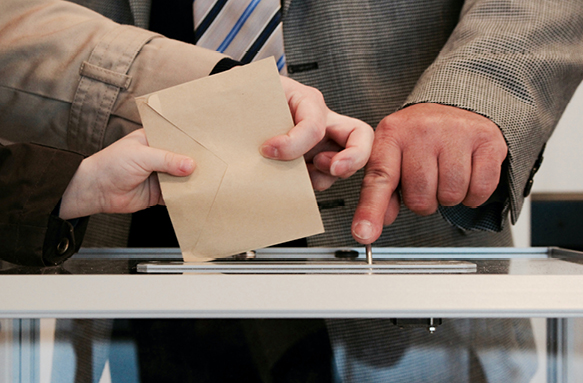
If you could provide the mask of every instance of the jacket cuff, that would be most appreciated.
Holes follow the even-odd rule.
[[[128,74],[129,69],[142,46],[157,35],[131,26],[118,26],[103,36],[93,50],[89,58],[83,62],[80,68],[80,78],[70,112],[68,127],[68,148],[88,156],[101,149],[103,144],[102,139],[114,104],[121,89],[127,89],[133,80]]]
[[[85,217],[78,219],[74,226],[70,221],[63,220],[56,216],[50,215],[48,225],[43,246],[42,257],[42,262],[43,266],[54,266],[60,264],[70,257],[80,249],[89,219],[89,217]]]
[[[509,187],[506,181],[507,178],[506,173],[507,165],[505,160],[503,166],[503,170],[500,182],[497,188],[489,199],[483,204],[476,208],[471,208],[461,204],[454,206],[439,206],[438,209],[443,218],[451,224],[461,229],[469,231],[476,230],[495,232],[499,232],[503,230],[508,220],[508,212],[510,208],[509,195]]]
[[[216,74],[219,73],[226,71],[235,67],[243,65],[241,62],[228,58],[224,58],[218,62],[214,67],[210,73],[210,75]]]

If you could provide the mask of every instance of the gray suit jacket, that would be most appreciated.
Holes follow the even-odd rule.
[[[451,222],[464,229],[499,230],[509,210],[513,223],[517,219],[545,142],[549,137],[571,96],[581,80],[583,51],[580,44],[583,36],[583,7],[579,1],[537,2],[496,1],[484,0],[463,1],[448,0],[424,2],[398,1],[309,1],[293,0],[287,2],[284,29],[287,60],[294,78],[322,90],[327,102],[333,110],[362,119],[374,126],[385,116],[405,105],[423,102],[435,102],[467,109],[488,117],[500,127],[509,146],[508,164],[505,181],[508,186],[502,204],[494,203],[476,210],[461,207],[441,209],[442,214]],[[496,244],[496,238],[464,232],[458,235],[440,225],[434,218],[416,218],[403,210],[394,226],[387,228],[378,243],[394,246],[412,245],[441,246],[455,245]],[[320,200],[333,200],[341,194],[350,195],[349,188],[357,187],[358,179],[341,182],[319,196]],[[295,64],[318,63],[318,69],[298,73],[293,70]],[[322,212],[327,222],[350,219],[331,210]],[[441,238],[428,238],[427,233],[435,233],[439,229]],[[411,241],[404,239],[412,234],[417,238]],[[328,238],[326,242],[335,242],[336,238]]]

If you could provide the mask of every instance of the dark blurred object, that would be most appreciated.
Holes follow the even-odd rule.
[[[583,193],[533,193],[531,199],[531,246],[551,246],[583,251]]]
[[[189,43],[194,44],[195,40],[193,13],[193,4],[192,0],[167,0],[163,1],[152,1],[151,5],[149,29],[162,34],[167,37]]]
[[[335,252],[335,256],[336,258],[351,259],[358,258],[359,254],[357,251],[353,250],[338,250]]]
[[[149,248],[166,248],[179,247],[177,239],[169,216],[167,211],[166,206],[157,205],[144,210],[133,213],[128,240],[128,247]]]
[[[435,332],[438,326],[442,324],[442,318],[390,318],[392,324],[400,328],[418,328],[420,327],[425,328],[431,333]]]
[[[323,320],[313,319],[279,320],[275,319],[258,320],[254,319],[141,319],[125,320],[115,320],[113,335],[114,340],[137,341],[140,381],[144,383],[152,382],[201,383],[221,382],[246,383],[332,383],[332,352]]]

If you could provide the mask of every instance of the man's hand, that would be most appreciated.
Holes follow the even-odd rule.
[[[487,118],[472,112],[449,106],[437,104],[416,104],[403,109],[384,118],[377,127],[372,154],[366,169],[359,203],[356,210],[352,226],[353,237],[360,243],[367,244],[374,242],[381,234],[383,225],[389,225],[395,220],[399,211],[400,201],[397,189],[400,185],[403,202],[411,211],[424,216],[434,213],[439,205],[453,206],[461,203],[470,207],[476,207],[486,202],[499,183],[502,163],[507,155],[507,146],[499,127]]]
[[[68,219],[86,216],[97,213],[128,213],[138,211],[154,205],[163,203],[159,182],[155,171],[165,172],[175,176],[187,176],[193,172],[195,165],[191,158],[166,151],[149,147],[143,128],[126,136],[104,149],[83,160],[63,195],[60,210],[60,218]]]
[[[295,124],[294,128],[286,135],[274,137],[264,143],[260,149],[262,155],[268,158],[282,160],[291,160],[304,156],[308,164],[308,168],[314,189],[320,191],[329,188],[337,178],[347,178],[365,165],[370,155],[374,134],[372,128],[362,121],[335,113],[326,106],[323,96],[318,90],[301,84],[287,77],[281,77],[282,83]]]

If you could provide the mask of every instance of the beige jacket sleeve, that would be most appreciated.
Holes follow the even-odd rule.
[[[95,12],[69,2],[56,0],[3,0],[0,4],[0,140],[16,142],[32,141],[89,154],[98,150],[141,126],[134,97],[209,75],[216,63],[226,56],[215,52],[169,39],[154,33],[131,26],[117,24]]]

